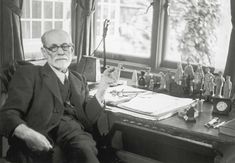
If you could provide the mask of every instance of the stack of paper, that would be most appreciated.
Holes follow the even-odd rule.
[[[157,118],[157,119],[168,114],[172,115],[181,110],[191,106],[195,105],[196,101],[188,98],[181,98],[154,92],[142,90],[140,89],[127,86],[120,86],[118,87],[110,88],[105,97],[105,99],[108,105],[109,104],[114,105],[118,107],[135,113],[151,116]],[[115,92],[120,93],[119,95],[115,94]],[[128,93],[124,94],[126,92],[133,92],[128,94]],[[122,95],[121,92],[125,92]]]
[[[180,98],[167,95],[159,93],[144,93],[146,94],[142,94],[138,95],[132,99],[130,101],[119,104],[118,103],[118,108],[119,107],[130,110],[136,112],[153,116],[162,116],[166,114],[174,112],[175,113],[179,111],[180,109],[184,109],[187,107],[189,107],[195,103],[195,101],[191,99],[187,98]]]

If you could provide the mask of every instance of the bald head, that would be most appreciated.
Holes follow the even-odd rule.
[[[51,30],[50,30],[46,32],[42,35],[41,40],[42,44],[48,46],[52,44],[57,44],[57,43],[62,41],[63,43],[63,41],[69,44],[73,43],[71,41],[71,39],[68,33],[62,30],[58,29],[53,29]]]

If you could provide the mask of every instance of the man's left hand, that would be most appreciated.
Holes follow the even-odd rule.
[[[116,72],[114,67],[110,68],[107,68],[103,73],[103,75],[99,84],[98,89],[96,95],[97,100],[101,103],[104,101],[104,95],[107,88],[112,84],[116,83],[118,78],[117,73],[118,72]]]
[[[101,79],[101,83],[108,85],[112,84],[116,82],[117,82],[118,77],[117,74],[116,70],[113,66],[112,68],[107,68],[103,73],[103,75]]]

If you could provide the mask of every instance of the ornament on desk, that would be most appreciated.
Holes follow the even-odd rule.
[[[155,83],[152,75],[150,78],[148,89],[152,91],[154,90],[154,85]]]
[[[187,94],[191,94],[193,91],[193,87],[194,71],[192,65],[191,66],[190,61],[191,60],[187,59],[187,64],[184,69],[184,77],[185,89],[185,93]]]
[[[132,75],[131,84],[129,85],[136,86],[137,88],[138,84],[138,75],[136,70],[134,70]]]
[[[210,99],[214,92],[214,85],[215,87],[214,79],[214,75],[210,72],[210,68],[208,67],[205,68],[204,84],[204,92],[203,96],[205,96],[206,100],[206,101],[210,101]]]
[[[199,92],[202,87],[204,78],[204,74],[201,64],[198,64],[197,68],[194,74],[194,89],[193,87],[194,91],[195,92]]]
[[[217,97],[221,98],[222,97],[221,92],[222,94],[222,88],[225,81],[224,76],[223,78],[223,73],[220,71],[219,71],[217,76],[215,78],[215,84],[216,88],[215,93],[215,97]]]
[[[160,77],[160,85],[159,89],[165,89],[166,87],[166,85],[165,74],[162,72],[159,73]]]
[[[184,69],[184,74],[185,78],[190,78],[192,80],[194,77],[194,71],[192,65],[190,63],[189,59],[187,59],[187,64]]]
[[[117,79],[119,82],[120,78],[121,72],[124,68],[122,63],[118,63],[117,70]]]
[[[140,87],[144,88],[146,84],[145,79],[145,72],[143,71],[142,70],[139,78],[138,81],[139,88]]]
[[[230,79],[231,77],[230,76],[226,76],[226,79],[224,84],[223,93],[223,97],[226,98],[230,98],[230,96],[232,88],[232,83]]]
[[[182,83],[183,76],[184,70],[183,72],[182,64],[181,63],[177,63],[177,69],[175,73],[175,78],[174,79],[176,83],[176,84],[181,85]]]
[[[196,119],[199,115],[199,113],[197,109],[194,108],[197,106],[190,106],[190,107],[179,112],[178,111],[178,116],[183,118],[186,122],[196,122]]]
[[[203,104],[202,96],[203,90],[204,89],[200,89],[199,92],[199,99],[197,101],[197,109],[199,113],[202,112]]]
[[[165,75],[165,79],[166,87],[165,87],[168,92],[170,91],[171,77],[171,72],[168,70]]]
[[[151,70],[151,67],[147,67],[146,70],[144,78],[145,78],[145,83],[147,87],[149,87],[151,76],[151,72],[150,74]]]

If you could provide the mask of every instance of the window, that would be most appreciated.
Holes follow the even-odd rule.
[[[128,1],[120,0],[98,0],[95,15],[95,44],[97,48],[102,39],[103,29],[103,23],[105,19],[110,19],[110,24],[106,40],[106,48],[107,58],[115,59],[123,61],[139,62],[150,65],[154,69],[161,67],[176,68],[176,62],[186,62],[189,58],[192,64],[196,64],[200,63],[206,66],[216,67],[216,69],[224,69],[229,43],[231,27],[230,4],[230,0],[192,0],[188,1],[184,0],[132,0]],[[103,48],[99,45],[97,56],[102,57]]]
[[[106,19],[110,20],[110,26],[109,24],[107,35],[105,39],[106,47],[106,51],[108,54],[107,58],[110,58],[122,60],[133,60],[133,58],[136,58],[135,62],[150,60],[151,50],[151,40],[152,24],[153,14],[151,4],[152,0],[130,0],[126,1],[122,0],[98,0],[96,9],[95,22],[95,27],[96,35],[95,39],[96,43],[95,44],[97,48],[103,37],[103,28],[104,20]],[[102,45],[98,49],[101,53],[103,50]]]
[[[203,65],[208,66],[214,67],[217,69],[223,70],[224,68],[228,51],[231,27],[230,0],[193,0],[189,1],[181,0],[169,0],[168,5],[169,5],[167,15],[166,13],[167,18],[165,35],[166,39],[164,46],[165,51],[163,51],[164,55],[163,60],[163,65],[167,63],[174,62],[186,62],[188,58],[191,63],[197,64],[199,63]]]
[[[54,28],[59,29],[63,29],[68,32],[70,33],[70,21],[71,17],[70,10],[70,5],[71,1],[69,0],[25,0],[23,4],[23,15],[21,20],[23,40],[24,49],[25,55],[25,59],[28,60],[32,60],[39,59],[43,58],[43,57],[40,51],[41,43],[40,36],[46,31]]]

